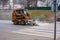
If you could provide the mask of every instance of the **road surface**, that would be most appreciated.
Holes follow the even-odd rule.
[[[0,40],[53,40],[54,36],[53,38],[54,34],[54,23],[40,23],[40,26],[34,26],[22,25],[24,26],[20,25],[13,25],[11,21],[7,20],[0,20]],[[57,24],[57,40],[60,40],[60,23],[58,21]]]

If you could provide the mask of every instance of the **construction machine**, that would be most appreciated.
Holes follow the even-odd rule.
[[[30,25],[34,25],[36,24],[32,22],[31,19],[31,15],[24,9],[16,9],[18,10],[13,10],[12,16],[12,20],[13,24],[17,25],[16,24],[22,25],[26,25],[26,24]]]

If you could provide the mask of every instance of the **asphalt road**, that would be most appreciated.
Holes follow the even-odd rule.
[[[11,21],[7,20],[0,20],[0,40],[53,40],[54,36],[53,38],[54,34],[54,27],[53,23],[48,23],[48,26],[46,22],[44,26],[44,22],[42,26],[42,22],[40,26],[34,26],[22,25],[24,26],[20,25],[13,25]],[[57,24],[57,40],[60,40],[60,23],[58,21]]]

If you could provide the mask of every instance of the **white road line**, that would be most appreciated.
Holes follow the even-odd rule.
[[[45,37],[54,38],[54,34],[47,33],[41,32],[38,34],[39,33],[34,33],[33,31],[33,33],[21,32],[15,31],[11,31],[14,33],[22,34],[34,36],[41,36]],[[57,35],[57,39],[59,37],[58,33]]]
[[[23,34],[35,36],[41,36],[46,37],[53,38],[53,35],[47,34],[38,33],[40,34],[31,33],[23,32],[11,31],[14,33]]]
[[[39,28],[41,27],[36,27],[35,28],[34,27],[32,28],[31,26],[30,28],[24,28],[25,29],[17,30],[17,31],[12,31],[13,33],[26,34],[26,35],[43,36],[43,37],[55,38],[53,37],[54,35],[53,31],[51,31],[51,29],[46,29],[45,31],[44,28],[43,28],[40,30]],[[60,34],[57,33],[57,39],[59,37]],[[38,29],[39,29],[39,30]],[[40,31],[39,31],[40,30]],[[51,33],[50,32],[51,32]]]
[[[54,34],[42,32],[30,32],[18,31],[11,31],[14,33],[22,34],[29,35],[36,36],[40,36],[52,38],[55,38],[53,37],[54,35]],[[57,34],[57,39],[59,36],[59,34]]]

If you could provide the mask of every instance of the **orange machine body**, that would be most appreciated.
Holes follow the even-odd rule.
[[[31,18],[30,14],[26,12],[25,14],[23,9],[18,9],[20,10],[14,10],[12,14],[12,20],[13,24],[23,24],[21,25],[26,24],[27,24],[29,19]]]

